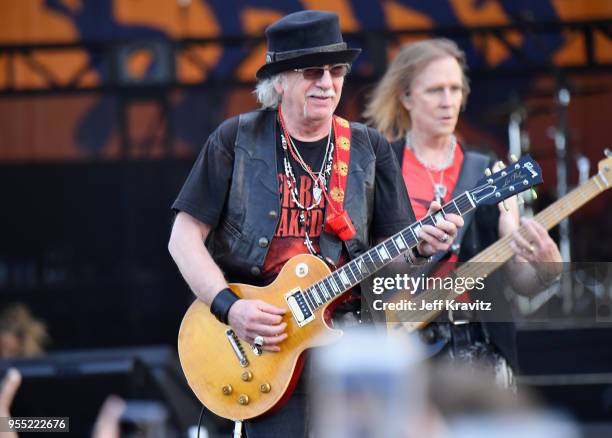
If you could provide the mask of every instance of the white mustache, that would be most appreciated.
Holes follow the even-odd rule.
[[[325,98],[329,97],[331,98],[335,97],[335,93],[332,89],[328,89],[326,90],[314,90],[307,93],[306,97],[320,97]]]

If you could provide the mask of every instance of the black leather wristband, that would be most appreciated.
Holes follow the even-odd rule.
[[[240,299],[230,288],[225,288],[218,293],[217,293],[210,306],[210,312],[221,322],[228,325],[228,317],[229,311],[231,307],[234,303]]]

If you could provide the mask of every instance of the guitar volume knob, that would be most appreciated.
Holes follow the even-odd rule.
[[[246,382],[251,381],[253,377],[253,376],[252,372],[248,371],[246,371],[241,374],[241,379]]]
[[[248,395],[244,394],[241,394],[238,398],[238,404],[243,405],[248,405],[249,401],[249,399]]]
[[[228,384],[229,385],[224,385],[222,388],[222,393],[227,396],[228,395],[230,395],[233,391],[233,390],[232,386]]]
[[[264,383],[260,385],[260,392],[265,393],[269,393],[271,389],[271,385],[268,383]]]

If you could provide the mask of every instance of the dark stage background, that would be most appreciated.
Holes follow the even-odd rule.
[[[542,165],[545,180],[534,208],[536,212],[556,199],[555,132],[567,135],[569,186],[577,185],[576,157],[585,156],[591,161],[591,176],[606,147],[612,147],[609,106],[612,99],[612,2],[605,0],[527,0],[353,1],[348,0],[282,1],[52,0],[5,0],[0,5],[0,303],[23,302],[47,325],[52,342],[49,351],[165,345],[174,350],[181,317],[193,298],[168,254],[167,243],[173,215],[169,208],[207,135],[225,118],[257,107],[252,95],[254,73],[264,60],[263,28],[286,13],[301,9],[326,9],[338,12],[350,45],[365,48],[347,81],[338,114],[358,121],[365,98],[402,42],[443,35],[456,40],[468,56],[472,93],[458,130],[465,143],[506,157],[508,149],[508,122],[513,114],[520,119],[524,135],[523,147]],[[611,194],[606,192],[571,217],[571,261],[612,261]],[[552,349],[571,357],[576,352],[561,341],[567,336],[586,336],[585,332],[565,328],[568,332],[528,334],[518,339],[531,375],[547,373],[536,353]],[[605,394],[612,390],[612,380],[602,379],[596,396],[584,395],[603,411],[597,420],[611,413]],[[603,328],[581,345],[607,349],[602,343],[611,338],[609,329]],[[593,367],[599,374],[612,371],[609,355],[595,355]],[[568,107],[558,104],[561,89],[567,89],[571,97]],[[564,384],[569,405],[576,392]],[[595,372],[575,366],[576,373]],[[533,385],[560,381],[541,379]],[[565,376],[571,369],[554,371]]]

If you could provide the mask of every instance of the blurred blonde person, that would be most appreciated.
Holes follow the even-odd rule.
[[[25,305],[17,303],[6,306],[0,313],[0,358],[25,357],[37,356],[44,353],[44,347],[48,344],[49,340],[45,324],[34,317]]]

